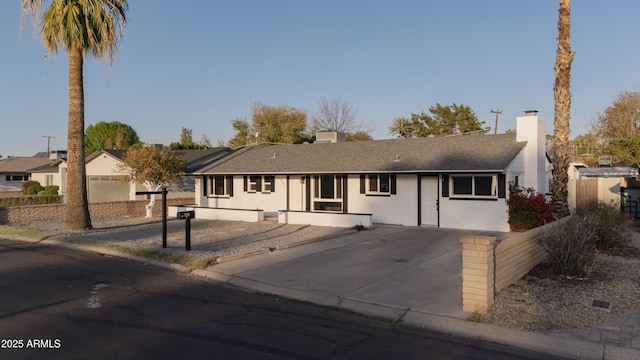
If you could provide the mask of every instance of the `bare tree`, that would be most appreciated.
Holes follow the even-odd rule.
[[[335,131],[344,133],[369,132],[360,122],[357,122],[357,113],[352,104],[338,97],[332,98],[322,98],[319,102],[319,107],[318,114],[312,118],[314,132],[321,131]]]

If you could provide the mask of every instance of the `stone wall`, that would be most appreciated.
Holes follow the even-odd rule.
[[[66,204],[47,204],[45,205],[35,205],[0,208],[0,224],[26,224],[34,221],[64,219],[65,209]],[[138,201],[128,201],[97,203],[90,203],[89,206],[90,215],[92,219],[113,219],[129,217],[145,217],[145,207],[148,203],[148,200],[140,200]],[[194,202],[193,198],[186,198],[182,199],[167,199],[167,205],[190,205]],[[155,205],[153,211],[154,215],[160,216],[162,212],[162,203],[159,199]]]

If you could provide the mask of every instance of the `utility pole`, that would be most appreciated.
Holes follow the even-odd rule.
[[[46,137],[48,139],[47,144],[47,158],[51,157],[50,156],[50,140],[51,138],[55,138],[55,136],[48,135],[44,135],[41,137],[45,138]]]
[[[491,113],[496,113],[495,125],[494,130],[494,134],[497,134],[498,125],[499,115],[503,112],[498,109],[495,110],[495,112],[492,108]]]

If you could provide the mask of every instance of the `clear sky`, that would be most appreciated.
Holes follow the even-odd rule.
[[[557,43],[557,0],[455,0],[439,1],[417,0],[334,0],[137,1],[131,0],[123,41],[113,65],[93,59],[85,61],[85,125],[116,120],[131,125],[145,142],[167,144],[178,140],[182,126],[193,130],[195,141],[206,135],[213,143],[233,137],[232,119],[251,118],[251,106],[256,102],[274,106],[287,104],[305,111],[311,118],[317,111],[320,98],[342,97],[358,110],[358,119],[371,127],[374,139],[389,138],[388,128],[394,118],[427,111],[431,105],[456,103],[470,106],[482,121],[493,128],[495,117],[491,110],[501,109],[499,132],[515,127],[515,118],[534,108],[547,120],[547,133],[553,133],[553,68]],[[0,155],[30,156],[47,148],[47,136],[52,136],[51,149],[66,149],[67,109],[67,53],[47,57],[38,33],[34,32],[31,18],[21,30],[20,0],[0,1],[0,46],[2,53],[0,72]],[[597,113],[603,111],[622,90],[640,90],[640,0],[581,0],[572,2],[572,48],[576,53],[572,70],[572,137],[586,132]]]

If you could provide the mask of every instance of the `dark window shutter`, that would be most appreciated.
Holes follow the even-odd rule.
[[[390,190],[391,194],[396,194],[396,174],[391,174],[390,177]]]
[[[262,176],[257,176],[256,183],[256,192],[261,192],[262,190]]]
[[[318,175],[314,175],[313,177],[314,181],[314,196],[315,198],[319,198],[320,196],[320,190],[319,177]]]
[[[364,175],[360,175],[360,194],[365,194],[366,190],[366,176]]]
[[[501,198],[505,198],[506,196],[506,175],[504,174],[498,174],[498,197]]]
[[[203,176],[202,179],[202,195],[206,197],[208,195],[207,193],[208,191],[207,186],[208,178],[207,176]]]
[[[442,197],[449,197],[449,182],[450,178],[449,174],[442,174]]]
[[[275,176],[269,176],[271,183],[271,192],[275,192]]]
[[[243,178],[243,191],[246,192],[248,191],[248,178],[249,177],[245,176]]]
[[[227,176],[226,179],[227,185],[226,183],[227,188],[227,192],[229,196],[233,197],[233,176]]]

